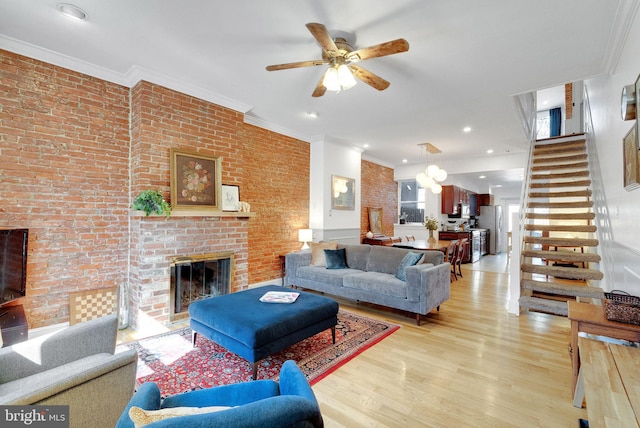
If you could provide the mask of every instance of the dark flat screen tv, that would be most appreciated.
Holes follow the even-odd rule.
[[[28,229],[0,229],[0,307],[21,297],[25,296],[26,292],[27,258],[28,234]]]

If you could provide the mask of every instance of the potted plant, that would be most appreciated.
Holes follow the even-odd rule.
[[[431,217],[427,217],[424,224],[426,228],[429,232],[429,242],[435,242],[435,239],[433,235],[433,231],[438,229],[438,222],[435,218]]]
[[[171,211],[171,207],[165,200],[160,191],[156,190],[144,190],[133,200],[133,209],[144,211],[147,217],[151,214],[164,215],[169,218]]]

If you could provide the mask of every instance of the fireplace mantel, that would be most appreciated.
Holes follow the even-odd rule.
[[[224,217],[247,218],[251,218],[256,216],[256,212],[233,212],[219,211],[193,210],[187,211],[172,211],[169,217]],[[134,210],[129,214],[133,217],[165,217],[164,215],[152,214],[147,216],[144,211]]]

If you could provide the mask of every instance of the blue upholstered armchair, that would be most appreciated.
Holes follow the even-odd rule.
[[[155,383],[144,383],[132,398],[118,421],[117,428],[133,428],[134,424],[129,415],[129,409],[134,406],[147,410],[155,410],[173,408],[198,408],[216,406],[231,406],[222,410],[163,419],[149,424],[148,428],[175,427],[187,428],[195,427],[323,427],[323,422],[317,400],[306,378],[294,361],[289,360],[283,364],[278,382],[270,380],[259,380],[199,390],[171,396],[161,400],[159,389]]]

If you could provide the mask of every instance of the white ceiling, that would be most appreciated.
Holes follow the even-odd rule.
[[[157,0],[68,0],[88,12],[89,20],[77,23],[57,13],[57,0],[0,0],[0,47],[129,86],[144,79],[245,112],[248,122],[309,141],[322,140],[363,148],[365,157],[395,168],[406,158],[411,163],[420,161],[419,143],[430,142],[442,150],[441,159],[473,158],[481,162],[485,157],[525,151],[527,142],[511,96],[612,72],[639,0],[401,0],[387,1],[349,0],[271,0],[267,1]],[[325,68],[321,66],[269,72],[264,69],[267,65],[321,58],[321,49],[304,25],[309,22],[324,23],[331,33],[347,37],[356,49],[404,37],[410,44],[409,52],[365,61],[358,64],[391,82],[389,89],[379,92],[363,83],[339,94],[328,92],[323,98],[310,97]],[[307,118],[306,112],[318,112],[318,119]],[[461,130],[467,125],[473,129],[467,134]]]

